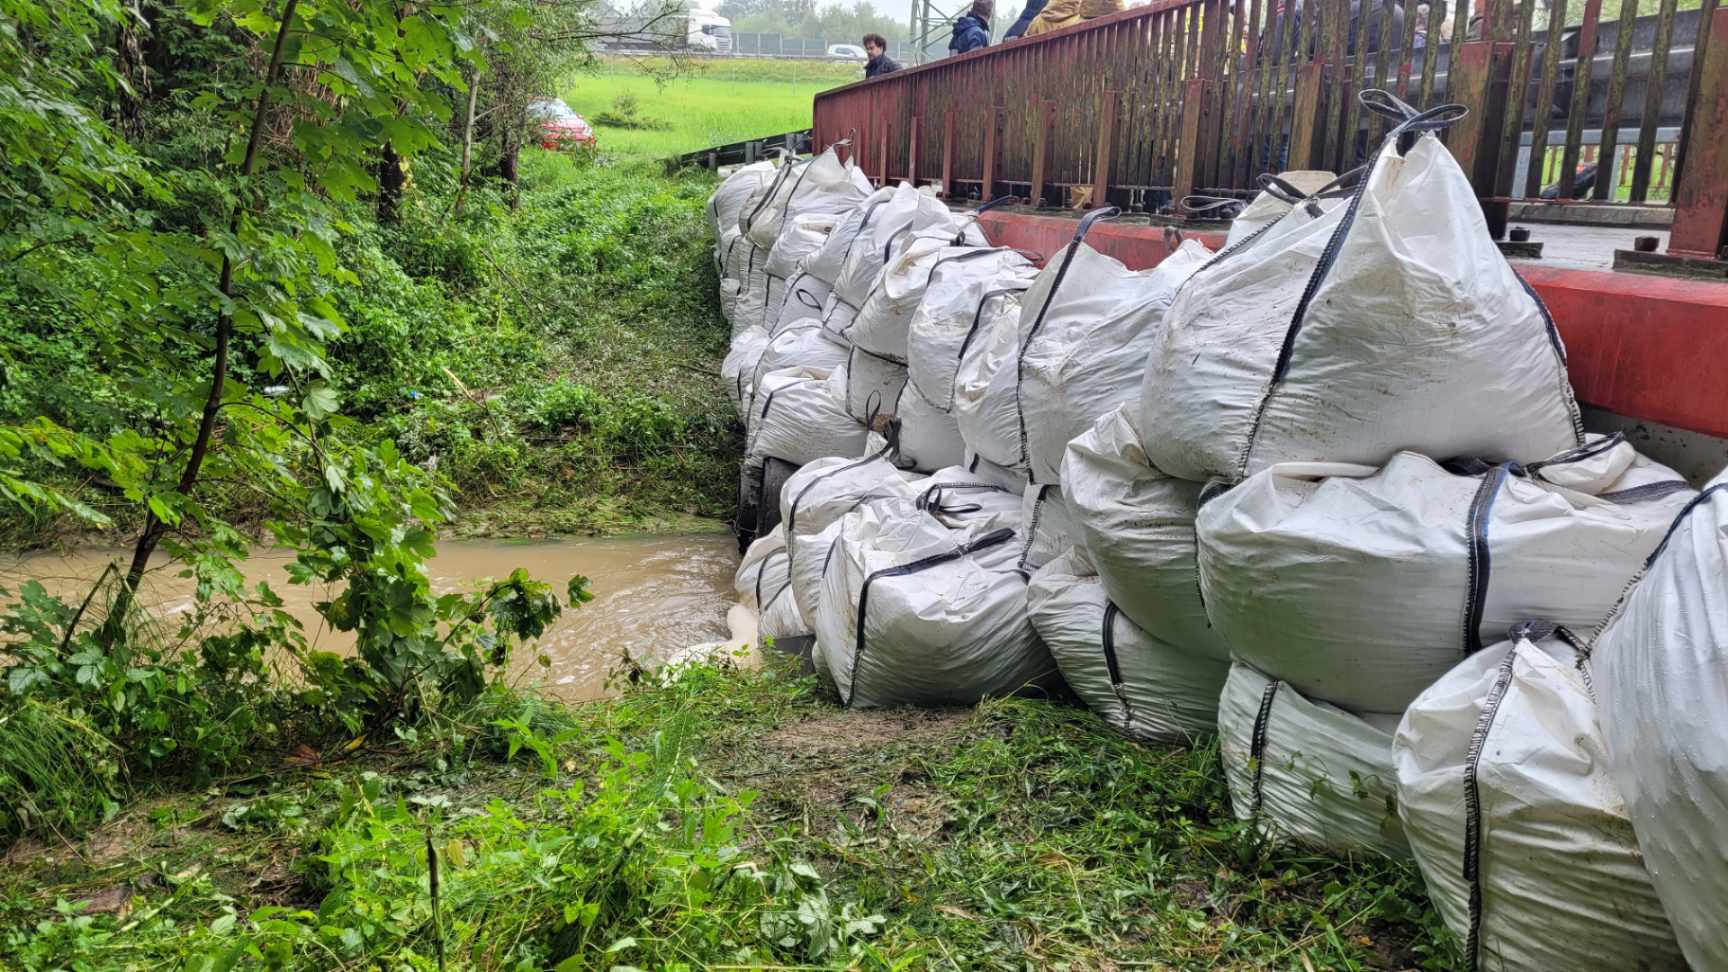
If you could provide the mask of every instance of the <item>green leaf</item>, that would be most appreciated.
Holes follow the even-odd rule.
[[[309,417],[315,421],[323,419],[336,412],[339,406],[338,394],[324,382],[312,382],[309,387],[302,406]]]

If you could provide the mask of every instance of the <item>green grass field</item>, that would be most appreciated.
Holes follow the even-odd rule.
[[[655,129],[635,129],[596,124],[601,151],[609,157],[662,158],[715,145],[809,127],[814,94],[861,78],[862,66],[843,62],[809,62],[759,59],[693,60],[675,66],[664,60],[631,61],[606,59],[597,70],[581,72],[569,79],[561,93],[570,106],[589,120],[614,108],[619,97],[628,94],[636,98],[638,116],[665,125]]]

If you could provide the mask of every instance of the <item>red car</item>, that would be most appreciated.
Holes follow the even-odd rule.
[[[541,148],[557,150],[568,148],[590,149],[596,146],[596,134],[589,124],[560,98],[540,98],[530,102],[528,108],[529,116],[538,124]]]

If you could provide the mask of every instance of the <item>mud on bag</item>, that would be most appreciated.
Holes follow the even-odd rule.
[[[1463,947],[1467,968],[1485,970],[1680,970],[1686,967],[1650,880],[1621,795],[1611,781],[1578,639],[1564,628],[1532,623],[1518,626],[1508,640],[1472,655],[1421,694],[1404,716],[1393,745],[1400,814],[1431,899]]]
[[[1295,206],[1268,229],[1219,254],[1183,286],[1147,359],[1140,426],[1147,455],[1158,468],[1183,479],[1237,481],[1280,461],[1328,461],[1380,465],[1401,449],[1441,457],[1470,456],[1531,462],[1582,443],[1582,431],[1558,332],[1539,299],[1497,250],[1468,179],[1434,133],[1465,112],[1453,104],[1418,113],[1383,91],[1363,92],[1363,104],[1398,121],[1380,146],[1347,206]]]
[[[1611,774],[1624,798],[1658,893],[1688,959],[1696,970],[1728,970],[1728,924],[1723,907],[1728,900],[1728,750],[1728,473],[1718,475],[1678,518],[1594,640],[1590,663]]]

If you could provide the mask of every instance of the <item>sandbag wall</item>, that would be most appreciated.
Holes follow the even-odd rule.
[[[1493,245],[1468,181],[1434,133],[1461,114],[1453,105],[1422,113],[1372,91],[1363,104],[1391,118],[1389,134],[1355,173],[1285,173],[1248,204],[1221,252],[1178,239],[1158,266],[1135,272],[1085,242],[1110,209],[1087,214],[1062,250],[1038,255],[990,245],[967,215],[908,185],[873,190],[835,154],[738,169],[713,197],[722,302],[735,338],[724,369],[746,431],[737,531],[747,551],[738,586],[779,648],[800,652],[846,706],[965,704],[1004,694],[1070,691],[1117,731],[1145,743],[1186,744],[1216,733],[1235,812],[1272,840],[1343,854],[1412,856],[1473,969],[1728,968],[1728,746],[1728,593],[1728,482],[1700,493],[1616,436],[1586,435],[1567,377],[1564,348],[1545,308]],[[1675,704],[1697,715],[1675,726]]]

